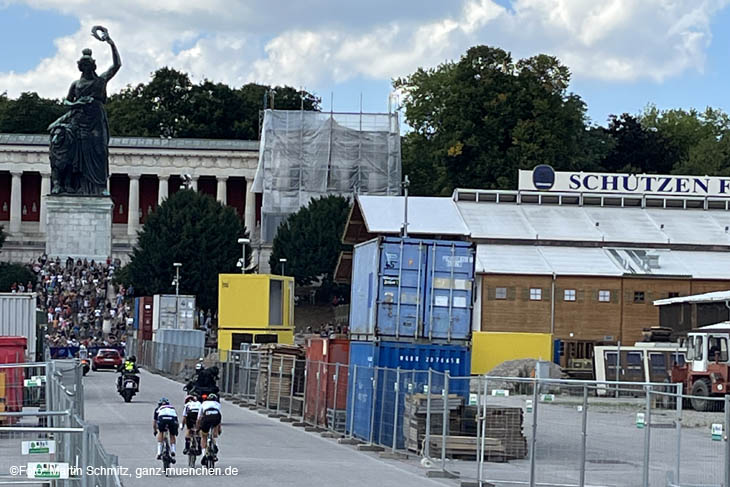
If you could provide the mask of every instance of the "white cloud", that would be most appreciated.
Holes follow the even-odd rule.
[[[23,91],[37,91],[45,96],[63,96],[72,79],[78,76],[75,63],[83,47],[93,47],[100,71],[110,63],[109,49],[89,36],[91,25],[106,24],[119,46],[124,66],[110,87],[113,92],[128,83],[147,82],[149,74],[165,64],[187,72],[196,80],[207,78],[236,85],[251,81],[276,84],[305,85],[316,91],[316,85],[338,83],[357,77],[387,79],[407,74],[420,66],[431,67],[450,59],[456,59],[470,46],[481,43],[500,46],[521,58],[542,52],[557,55],[578,78],[617,81],[649,79],[659,82],[690,70],[702,72],[711,35],[711,20],[730,0],[513,0],[507,9],[492,0],[463,0],[448,3],[441,0],[372,0],[367,5],[333,0],[311,0],[307,2],[272,0],[190,2],[182,0],[129,0],[121,7],[89,0],[26,0],[32,8],[51,9],[78,17],[82,28],[77,33],[55,40],[56,53],[27,72],[0,72],[0,89],[14,96]]]

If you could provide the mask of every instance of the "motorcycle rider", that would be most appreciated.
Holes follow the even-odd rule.
[[[183,454],[188,455],[190,448],[191,440],[196,429],[196,426],[198,415],[201,405],[196,396],[192,395],[188,395],[185,399],[185,404],[182,415],[182,426],[183,430],[187,425],[187,430],[185,436],[185,446]]]
[[[159,401],[154,413],[153,426],[153,432],[156,437],[158,442],[157,453],[157,460],[161,459],[163,444],[164,432],[169,431],[170,439],[171,462],[175,464],[176,440],[178,433],[178,419],[176,410],[170,403],[168,399],[163,397]]]
[[[88,358],[88,351],[85,345],[81,344],[79,348],[78,354],[78,358],[81,360],[87,360]]]
[[[202,396],[205,394],[218,393],[219,389],[217,385],[218,375],[218,370],[217,365],[209,368],[203,368],[202,370],[196,371],[196,377],[194,377],[186,387],[187,392],[195,392],[198,396]]]
[[[189,392],[193,391],[201,373],[205,368],[201,358],[196,364],[194,374],[189,380],[187,384],[184,389]]]
[[[133,379],[137,385],[137,389],[139,389],[139,375],[138,377],[139,370],[136,364],[136,357],[133,355],[126,360],[121,364],[118,370],[120,374],[117,379],[117,388],[118,392],[121,391],[122,385],[122,380],[125,375],[130,375]]]
[[[220,411],[221,407],[216,394],[209,394],[207,398],[201,405],[197,420],[197,426],[201,432],[201,436],[202,440],[201,445],[202,450],[205,450],[207,446],[207,439],[209,432],[214,439],[221,434],[221,422],[222,416]],[[217,446],[212,454],[217,454]],[[217,461],[217,456],[215,456],[213,461]]]

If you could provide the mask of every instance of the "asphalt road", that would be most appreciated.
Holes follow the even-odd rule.
[[[458,485],[455,481],[442,481],[427,479],[423,469],[413,464],[382,459],[280,422],[222,400],[223,432],[219,442],[219,463],[222,473],[212,480],[216,485],[257,486],[295,485],[325,487],[340,487],[344,485],[418,487]],[[125,486],[151,485],[200,486],[201,477],[194,476],[178,476],[172,479],[157,476],[146,470],[161,466],[161,462],[156,460],[156,443],[152,431],[152,415],[158,399],[162,396],[169,398],[180,412],[184,397],[182,384],[142,371],[141,376],[141,392],[129,403],[125,403],[115,390],[116,373],[99,371],[92,372],[84,379],[86,421],[99,425],[102,444],[109,453],[118,455],[121,466],[127,468],[128,475],[122,479]],[[176,467],[185,467],[188,459],[182,455],[182,441]],[[232,468],[238,469],[236,475],[229,473]]]

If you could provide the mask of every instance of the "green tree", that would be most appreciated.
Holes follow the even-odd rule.
[[[349,249],[341,241],[344,228],[350,209],[350,201],[340,196],[331,195],[311,200],[309,204],[287,218],[279,227],[273,242],[273,248],[269,263],[273,273],[281,273],[280,258],[286,258],[285,270],[287,275],[294,276],[298,285],[308,285],[321,281],[323,286],[332,286],[333,275],[341,251]]]
[[[639,119],[624,112],[621,116],[612,115],[609,119],[608,128],[604,130],[615,142],[614,147],[601,162],[601,169],[610,172],[664,174],[668,174],[680,160],[680,150],[674,139],[658,130],[646,128],[640,123]]]
[[[126,87],[118,94],[111,96],[107,106],[112,134],[122,136],[140,136],[237,139],[256,140],[259,136],[259,111],[273,103],[276,109],[291,109],[318,110],[320,101],[315,95],[288,87],[272,87],[264,85],[250,84],[237,88],[207,80],[194,84],[186,73],[165,67],[155,72],[149,83]]]
[[[0,133],[21,133],[32,134],[47,133],[47,127],[65,112],[66,108],[58,101],[42,98],[35,92],[22,93],[17,99],[8,99],[4,93],[0,98]]]
[[[718,138],[709,137],[701,140],[689,149],[689,155],[687,159],[674,167],[674,172],[678,174],[706,175],[717,176],[730,176],[730,131],[727,131]]]
[[[182,263],[180,274],[180,294],[195,294],[199,308],[207,309],[217,309],[218,273],[240,272],[236,265],[241,255],[241,247],[237,239],[248,235],[234,210],[222,205],[211,197],[191,190],[181,190],[171,196],[151,213],[140,234],[127,270],[129,282],[134,286],[136,295],[149,295],[174,292],[173,280],[175,275],[174,262]],[[250,260],[250,250],[247,245],[246,258]]]
[[[5,263],[0,263],[0,292],[9,292],[14,283],[26,285],[30,281],[34,287],[36,281],[36,277],[32,271],[27,267],[21,264]]]
[[[703,111],[678,109],[660,110],[655,105],[648,105],[638,118],[643,128],[652,132],[661,134],[664,138],[667,146],[670,147],[677,159],[672,166],[671,171],[678,174],[726,175],[728,170],[728,134],[730,130],[730,118],[724,111],[708,107]]]
[[[404,172],[410,174],[415,194],[448,194],[456,187],[497,188],[515,188],[518,168],[531,168],[540,163],[550,164],[558,170],[595,168],[607,149],[602,138],[586,126],[585,104],[577,95],[567,92],[571,72],[554,57],[540,55],[514,62],[507,51],[486,46],[476,46],[469,49],[458,62],[449,62],[428,70],[420,68],[411,75],[394,81],[394,87],[404,93],[405,118],[414,131],[404,138],[403,157]]]

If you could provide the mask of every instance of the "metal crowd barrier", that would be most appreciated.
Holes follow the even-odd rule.
[[[0,483],[9,484],[54,482],[56,486],[109,487],[121,487],[122,483],[118,475],[118,458],[107,453],[99,440],[98,426],[87,423],[84,419],[84,408],[82,374],[79,361],[51,361],[40,363],[1,364],[0,369],[3,384],[0,402],[4,407],[0,411],[0,448],[4,454],[0,456]],[[18,404],[17,397],[23,397],[22,405]]]
[[[446,372],[369,367],[294,359],[288,355],[255,351],[225,351],[203,350],[206,362],[219,366],[221,393],[226,399],[312,431],[381,455],[421,463],[429,477],[452,477],[476,485],[559,485],[563,487],[599,485],[690,487],[730,487],[730,445],[727,432],[730,425],[730,396],[709,399],[715,412],[702,412],[685,409],[685,404],[693,398],[683,393],[681,384],[483,376],[453,377]],[[163,352],[161,347],[144,343],[141,348],[148,353]],[[166,350],[177,357],[185,357],[187,352]],[[156,358],[144,356],[147,363],[155,363]]]

